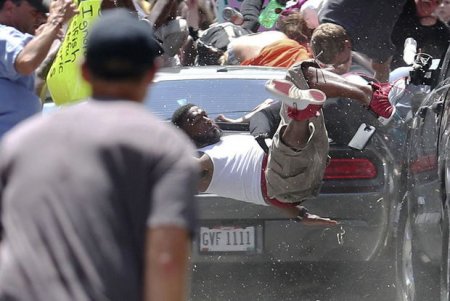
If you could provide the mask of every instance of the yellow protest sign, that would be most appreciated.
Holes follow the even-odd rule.
[[[60,48],[47,76],[47,86],[54,102],[58,105],[75,102],[87,97],[90,95],[90,86],[84,80],[81,75],[80,64],[81,59],[85,56],[86,39],[89,27],[93,20],[99,16],[100,10],[101,0],[81,0],[78,6],[79,12],[72,20],[68,28]]]

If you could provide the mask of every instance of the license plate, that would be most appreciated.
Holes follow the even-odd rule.
[[[239,227],[220,226],[216,227],[200,227],[199,247],[201,252],[255,252],[256,248],[255,238],[256,234],[255,226]]]

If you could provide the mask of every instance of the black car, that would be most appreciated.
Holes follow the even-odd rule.
[[[400,300],[449,300],[449,279],[450,275],[449,264],[449,226],[450,158],[450,65],[450,49],[444,59],[439,62],[437,68],[428,72],[428,78],[424,80],[410,99],[413,103],[411,119],[408,121],[410,130],[407,134],[404,170],[407,184],[404,196],[399,207],[399,218],[397,238],[397,276],[400,295]]]
[[[193,263],[231,263],[300,262],[355,261],[362,262],[391,260],[395,211],[397,202],[402,192],[392,187],[401,187],[397,164],[399,152],[393,150],[391,145],[395,140],[390,137],[389,127],[382,127],[366,108],[348,99],[329,99],[324,107],[324,113],[329,134],[331,162],[326,171],[319,198],[304,203],[311,212],[338,220],[340,224],[336,227],[306,226],[288,219],[279,209],[268,206],[260,206],[208,194],[199,194],[197,198],[200,211],[199,235],[193,249]],[[212,66],[208,67],[178,68],[163,69],[158,74],[145,104],[162,119],[169,120],[176,107],[186,103],[194,103],[205,109],[213,119],[220,113],[235,118],[243,115],[271,96],[264,88],[265,81],[272,78],[284,78],[287,70],[278,68],[252,67],[229,67]],[[347,145],[364,122],[362,129],[372,125],[376,131],[365,147],[353,148]],[[228,133],[250,134],[246,125],[221,123]],[[233,237],[232,241],[217,238],[217,232],[222,238]]]

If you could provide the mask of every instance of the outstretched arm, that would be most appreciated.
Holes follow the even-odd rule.
[[[388,124],[394,115],[395,111],[395,107],[389,102],[389,92],[392,86],[387,83],[366,82],[352,81],[326,70],[321,69],[316,64],[309,62],[303,62],[307,64],[299,64],[290,68],[288,72],[288,77],[298,88],[303,89],[307,88],[320,90],[326,94],[327,98],[340,97],[350,98],[357,101],[362,105],[370,109],[377,117],[380,123],[384,125]]]
[[[344,97],[356,100],[365,106],[369,105],[373,92],[371,86],[353,82],[345,79],[346,78],[329,71],[311,66],[304,69],[303,73],[311,89],[318,89],[324,92],[328,98],[339,97]],[[299,69],[298,72],[302,72]]]
[[[266,99],[266,100],[257,106],[250,112],[243,116],[236,119],[233,119],[229,118],[222,114],[220,114],[216,117],[215,121],[233,123],[248,123],[250,122],[250,118],[258,112],[264,109],[269,107],[273,102],[274,104],[274,100],[270,99]]]
[[[28,75],[35,71],[44,60],[46,57],[55,39],[59,37],[62,26],[69,21],[72,17],[78,13],[76,4],[70,0],[56,0],[51,3],[49,15],[47,22],[39,27],[36,31],[36,35],[19,53],[14,63],[15,68],[17,72],[23,75]]]
[[[309,225],[327,225],[332,226],[337,225],[337,221],[333,220],[329,218],[325,218],[318,215],[312,214],[307,211],[305,207],[301,206],[295,206],[297,207],[293,207],[279,208],[281,209],[287,213],[289,217],[290,217],[298,222],[301,222],[302,224]]]

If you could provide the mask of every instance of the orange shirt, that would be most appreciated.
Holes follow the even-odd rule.
[[[279,67],[289,67],[298,62],[308,59],[312,58],[310,51],[306,47],[291,39],[283,39],[267,46],[263,48],[259,55],[253,58],[245,60],[240,65],[266,66]]]

